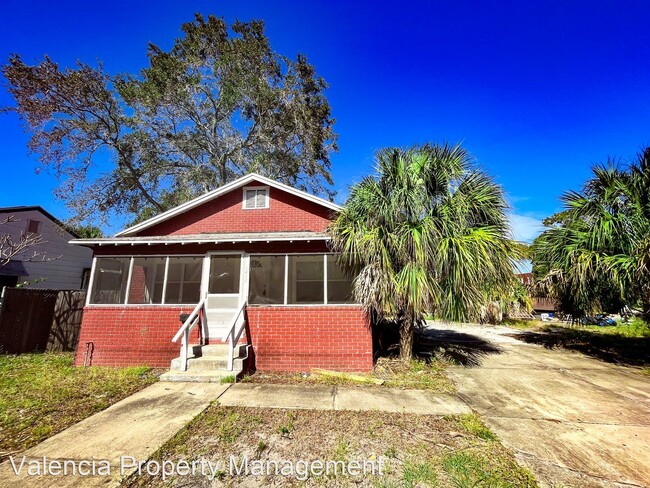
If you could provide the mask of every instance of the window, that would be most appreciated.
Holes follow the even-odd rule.
[[[125,257],[123,258],[97,258],[95,266],[95,271],[92,286],[92,293],[90,303],[97,304],[115,304],[124,303],[128,273],[131,258]]]
[[[352,296],[352,279],[347,276],[336,262],[336,258],[332,255],[327,255],[327,303],[330,304],[355,303]]]
[[[38,234],[39,232],[41,222],[36,220],[31,220],[31,218],[28,222],[27,229],[27,234]]]
[[[165,298],[165,303],[174,304],[195,304],[199,302],[200,298],[200,294],[202,271],[202,264],[203,258],[199,257],[170,257],[169,260]]]
[[[243,209],[261,209],[269,207],[269,187],[245,187],[244,192]]]
[[[165,258],[143,257],[145,258],[134,258],[131,274],[131,281],[129,289],[128,304],[158,304],[162,303],[162,299],[165,268]]]
[[[287,303],[292,304],[313,304],[324,303],[324,255],[293,255],[289,256],[288,283],[288,292]]]
[[[285,255],[277,255],[273,256],[250,256],[250,263],[249,303],[254,304],[284,304],[285,262]]]

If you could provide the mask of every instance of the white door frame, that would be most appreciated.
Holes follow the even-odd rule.
[[[250,259],[249,254],[243,251],[209,251],[204,257],[202,272],[202,285],[201,290],[202,296],[207,297],[209,295],[209,283],[211,262],[211,258],[215,256],[240,255],[240,272],[239,293],[222,294],[210,294],[213,295],[239,297],[239,303],[248,296],[248,285]]]

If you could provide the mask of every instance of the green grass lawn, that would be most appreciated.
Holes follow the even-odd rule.
[[[115,368],[99,367],[77,368],[73,366],[74,353],[45,353],[43,354],[0,355],[0,461],[3,454],[24,450],[141,389],[157,380],[157,375],[147,367]]]
[[[503,324],[510,327],[523,330],[546,331],[552,331],[555,329],[563,329],[575,335],[585,332],[593,334],[617,336],[631,338],[650,338],[650,327],[642,320],[638,318],[634,318],[627,323],[619,322],[615,325],[611,326],[583,325],[571,325],[561,322],[544,322],[540,320],[506,320]]]
[[[445,417],[376,412],[322,411],[244,408],[213,405],[189,424],[152,456],[153,460],[197,460],[203,458],[212,462],[222,461],[222,468],[216,471],[217,485],[222,486],[283,486],[439,487],[486,487],[497,488],[538,487],[534,476],[516,463],[511,451],[507,450],[475,414]],[[384,469],[381,477],[375,473],[360,478],[347,475],[312,476],[305,480],[280,475],[233,477],[228,468],[228,460],[232,454],[238,463],[245,457],[263,462],[304,461],[347,461],[382,460]],[[214,486],[207,477],[199,473],[193,476],[163,480],[161,476],[133,475],[122,482],[124,486]]]

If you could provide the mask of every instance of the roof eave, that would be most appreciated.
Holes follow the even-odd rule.
[[[290,242],[301,241],[305,242],[316,241],[326,241],[332,239],[328,236],[308,236],[308,237],[254,238],[204,239],[162,239],[146,240],[122,238],[118,239],[113,239],[109,238],[103,239],[74,239],[69,241],[70,244],[86,246],[125,245],[135,246],[136,245],[168,245],[207,244],[243,243],[266,242]]]

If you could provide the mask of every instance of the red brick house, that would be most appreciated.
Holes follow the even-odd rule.
[[[250,174],[148,220],[121,231],[112,238],[76,239],[70,242],[92,248],[94,253],[87,303],[85,307],[76,364],[168,366],[187,373],[170,372],[169,377],[180,378],[192,371],[209,376],[213,370],[239,372],[247,362],[259,370],[306,371],[313,367],[353,371],[372,369],[372,338],[368,319],[359,305],[352,303],[351,280],[342,273],[329,250],[326,228],[332,217],[340,208],[335,204],[257,174]]]

